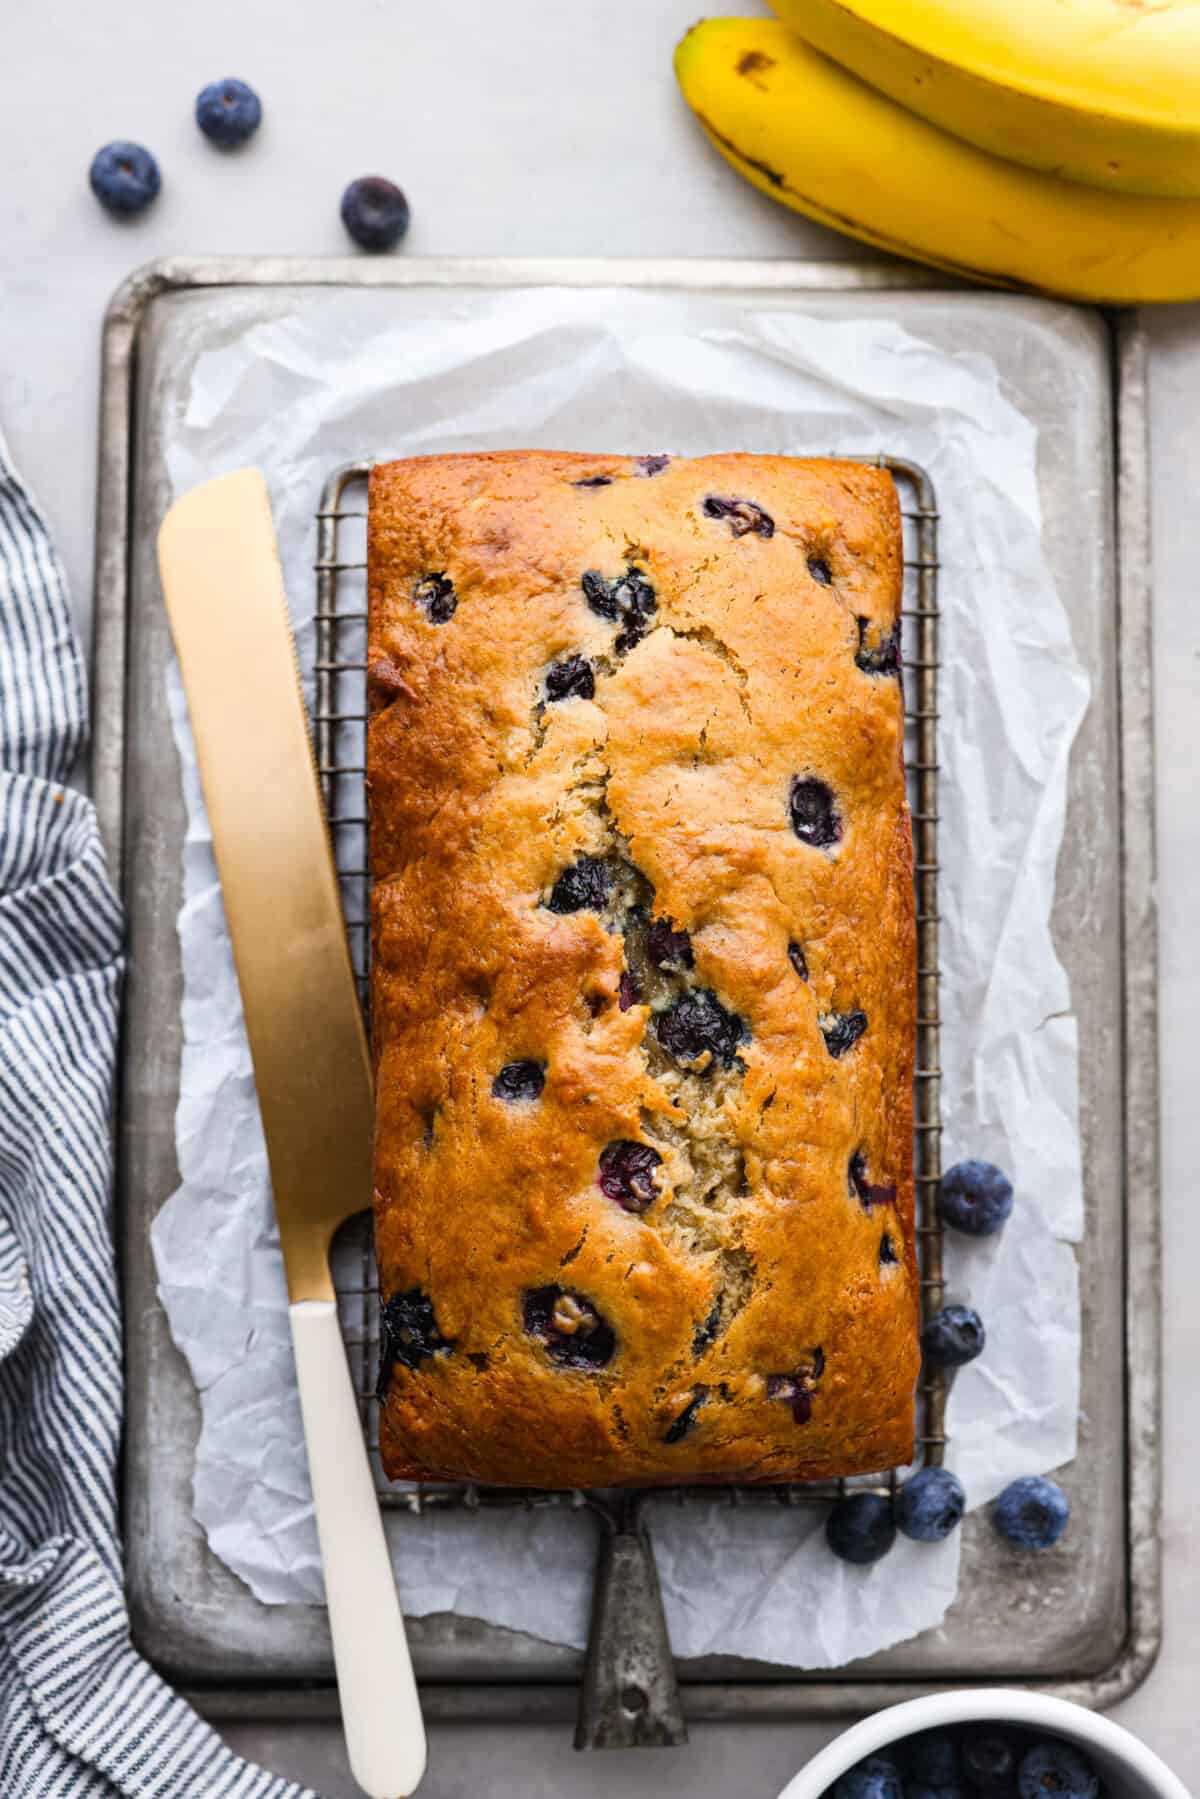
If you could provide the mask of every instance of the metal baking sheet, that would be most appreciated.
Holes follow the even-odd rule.
[[[95,793],[129,911],[130,959],[117,1124],[119,1209],[127,1299],[128,1411],[125,1495],[130,1599],[138,1643],[178,1680],[212,1687],[210,1706],[263,1708],[263,1684],[330,1680],[329,1641],[320,1608],[262,1606],[209,1552],[191,1515],[191,1476],[199,1406],[156,1299],[148,1223],[177,1180],[173,1134],[179,1052],[180,976],[176,937],[183,813],[162,677],[168,642],[153,559],[153,535],[167,499],[161,427],[195,350],[231,328],[300,309],[313,286],[388,287],[397,308],[433,286],[624,284],[739,294],[839,318],[883,313],[947,351],[985,350],[1015,402],[1037,424],[1045,547],[1093,685],[1093,702],[1075,747],[1054,925],[1079,1020],[1087,1229],[1080,1251],[1085,1338],[1079,1456],[1066,1478],[1076,1516],[1061,1587],[1048,1593],[1043,1572],[1003,1549],[980,1514],[967,1521],[964,1560],[971,1573],[942,1627],[830,1677],[712,1657],[679,1668],[690,1718],[824,1716],[875,1707],[950,1681],[1019,1678],[1093,1704],[1110,1704],[1143,1677],[1158,1646],[1158,1267],[1157,1108],[1143,348],[1136,325],[1045,301],[951,289],[900,267],[781,263],[312,263],[285,261],[170,262],[143,272],[116,297],[106,325],[97,578]],[[431,1716],[569,1715],[582,1658],[573,1652],[470,1620],[445,1616],[413,1621],[413,1649]],[[580,1556],[593,1555],[592,1524],[580,1513]]]

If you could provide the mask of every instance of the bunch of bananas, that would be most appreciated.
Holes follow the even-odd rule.
[[[1200,298],[1200,5],[1197,0],[1060,0],[1030,10],[1018,0],[770,0],[779,19],[732,18],[703,21],[680,42],[674,62],[683,94],[712,141],[732,165],[764,192],[816,220],[884,248],[970,278],[1096,302],[1133,303]]]

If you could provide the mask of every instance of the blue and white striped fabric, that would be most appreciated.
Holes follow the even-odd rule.
[[[85,674],[60,571],[40,517],[12,469],[0,438],[0,1794],[5,1799],[143,1799],[314,1799],[305,1790],[239,1760],[133,1650],[124,1602],[115,1488],[122,1401],[121,1337],[110,1213],[111,1162],[109,1124],[122,961],[122,917],[107,875],[92,805],[63,785],[82,747],[86,728]]]

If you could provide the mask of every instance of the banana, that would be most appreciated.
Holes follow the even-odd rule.
[[[908,112],[801,42],[781,22],[751,18],[705,20],[676,46],[675,69],[685,98],[716,147],[736,169],[765,193],[820,222],[890,251],[975,280],[1022,287],[1086,301],[1125,304],[1200,298],[1200,201],[1132,196],[1064,181],[980,151]]]
[[[1072,180],[1120,190],[1178,196],[1200,196],[1200,7],[1195,0],[1043,0],[1041,5],[1024,0],[769,0],[776,13],[804,39],[875,87],[941,127],[991,152]]]

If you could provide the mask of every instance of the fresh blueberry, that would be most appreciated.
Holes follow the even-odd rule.
[[[895,1514],[897,1528],[910,1539],[922,1542],[941,1542],[960,1524],[965,1511],[965,1492],[957,1477],[946,1468],[924,1467],[901,1487],[896,1499]]]
[[[961,1745],[964,1774],[971,1785],[987,1793],[1006,1793],[1014,1786],[1017,1766],[1017,1752],[1011,1737],[997,1732],[992,1726],[979,1731],[970,1731],[964,1737]]]
[[[828,1052],[834,1059],[840,1059],[854,1046],[867,1029],[868,1019],[866,1013],[857,1010],[843,1014],[830,1014],[821,1019],[820,1026]]]
[[[941,1785],[933,1785],[923,1781],[909,1778],[904,1784],[905,1799],[968,1799],[967,1788],[957,1781]]]
[[[935,1789],[960,1783],[962,1772],[959,1750],[953,1739],[940,1732],[929,1732],[912,1739],[907,1746],[909,1777]]]
[[[1097,1799],[1100,1789],[1099,1777],[1090,1762],[1077,1748],[1062,1742],[1043,1742],[1035,1745],[1021,1760],[1018,1772],[1018,1791],[1021,1799]]]
[[[492,1095],[509,1103],[535,1100],[540,1097],[545,1085],[545,1065],[535,1060],[520,1060],[504,1065],[497,1074],[492,1085]]]
[[[1013,1185],[1000,1169],[985,1161],[969,1160],[955,1165],[942,1176],[938,1199],[939,1214],[945,1223],[964,1233],[979,1237],[993,1235],[1002,1228],[1013,1209]]]
[[[842,823],[836,808],[833,794],[827,784],[817,779],[796,777],[790,788],[788,806],[792,830],[801,841],[815,848],[830,848],[842,837]]]
[[[814,555],[807,558],[807,567],[811,578],[819,584],[827,586],[831,585],[833,577],[829,564],[825,559]]]
[[[393,1363],[398,1362],[410,1370],[418,1370],[423,1359],[451,1353],[455,1345],[453,1340],[445,1339],[439,1331],[431,1298],[417,1286],[389,1298],[380,1310],[380,1366],[377,1389],[381,1402],[386,1395]]]
[[[834,1799],[903,1799],[903,1784],[899,1768],[889,1755],[873,1755],[841,1775],[833,1789]]]
[[[690,937],[686,931],[675,931],[667,920],[657,919],[651,922],[647,935],[647,955],[657,968],[691,969],[694,961]]]
[[[556,914],[570,914],[583,910],[601,910],[608,899],[611,882],[610,870],[602,859],[584,855],[560,872],[554,884],[549,901],[549,909]]]
[[[848,1189],[868,1213],[877,1205],[894,1205],[897,1197],[896,1185],[873,1184],[870,1179],[866,1157],[862,1150],[858,1149],[851,1156],[848,1165]]]
[[[793,942],[788,945],[788,957],[794,970],[801,980],[807,982],[809,975],[805,951],[799,943]]]
[[[868,635],[871,629],[871,620],[860,616],[857,620],[859,636],[859,646],[855,656],[855,662],[859,669],[871,675],[888,676],[898,675],[901,668],[901,628],[898,621],[889,633],[874,644],[869,641]]]
[[[754,533],[765,539],[772,538],[775,528],[774,521],[760,505],[748,499],[708,496],[703,503],[703,512],[707,518],[728,520],[734,537],[741,537],[749,533]]]
[[[200,130],[213,142],[223,148],[234,147],[247,141],[258,128],[262,117],[261,101],[254,89],[241,80],[230,78],[208,84],[200,91],[195,104],[195,117]]]
[[[341,202],[341,219],[351,238],[364,249],[372,251],[389,251],[403,238],[409,226],[410,214],[408,203],[401,189],[389,180],[380,176],[365,176],[352,181],[345,189]]]
[[[683,1439],[693,1427],[698,1413],[707,1400],[709,1389],[705,1384],[695,1387],[691,1398],[684,1408],[674,1419],[666,1431],[663,1440],[667,1445],[674,1445]]]
[[[455,613],[458,601],[453,581],[443,571],[426,575],[415,582],[413,590],[413,600],[433,624],[440,625],[448,623]]]
[[[90,167],[89,180],[93,192],[102,205],[112,213],[129,216],[140,212],[154,200],[161,187],[160,171],[154,156],[141,145],[126,141],[114,141],[101,148],[94,157]]]
[[[952,1305],[944,1308],[928,1319],[921,1333],[921,1341],[924,1360],[928,1366],[938,1368],[964,1366],[980,1355],[986,1343],[985,1327],[977,1312],[966,1306]]]
[[[882,1558],[892,1548],[896,1533],[891,1502],[882,1495],[866,1492],[847,1494],[833,1504],[826,1523],[826,1537],[830,1550],[841,1559],[856,1565],[870,1565]]]
[[[564,1366],[585,1371],[607,1366],[616,1350],[615,1332],[591,1303],[581,1294],[552,1285],[525,1291],[522,1307],[525,1330],[543,1344],[549,1357]]]
[[[742,1019],[724,1008],[710,990],[696,989],[686,993],[655,1018],[655,1031],[661,1045],[683,1066],[704,1062],[698,1072],[707,1074],[716,1062],[727,1068],[733,1065],[738,1047],[748,1034]]]
[[[593,669],[588,660],[581,655],[572,655],[552,664],[547,670],[545,682],[546,698],[555,703],[572,697],[579,697],[590,700],[594,697],[595,685]]]
[[[658,1172],[662,1161],[661,1154],[650,1145],[631,1140],[617,1140],[606,1145],[599,1158],[598,1183],[605,1194],[631,1213],[642,1214],[658,1195]]]
[[[1048,1549],[1059,1541],[1069,1520],[1070,1507],[1067,1497],[1056,1484],[1040,1476],[1018,1478],[1006,1487],[995,1502],[992,1519],[998,1532],[1018,1548],[1033,1550]]]

